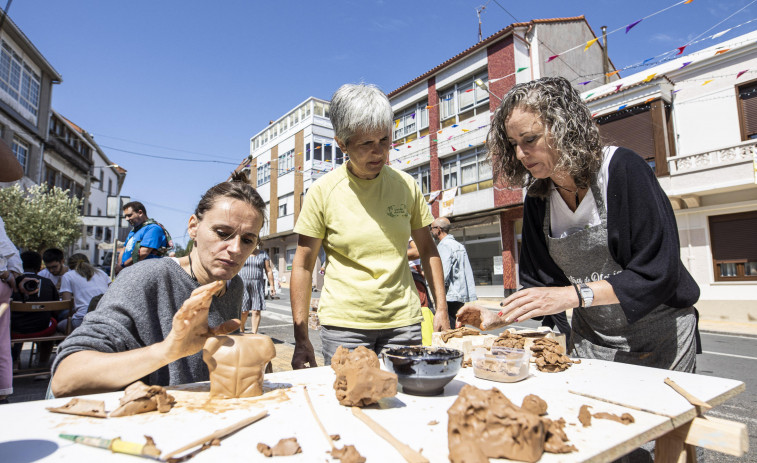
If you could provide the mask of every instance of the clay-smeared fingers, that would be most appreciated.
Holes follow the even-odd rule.
[[[241,321],[238,319],[232,319],[225,322],[218,326],[209,329],[209,336],[219,336],[228,334],[238,329],[241,325]]]
[[[482,310],[488,310],[471,304],[465,304],[458,312],[456,316],[456,326],[460,327],[464,325],[471,325],[480,328],[482,320]]]

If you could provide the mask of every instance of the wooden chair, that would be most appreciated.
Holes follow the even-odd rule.
[[[32,343],[32,347],[29,358],[28,366],[25,370],[20,368],[14,371],[13,378],[20,377],[36,376],[49,371],[47,367],[41,367],[33,368],[31,367],[35,352],[38,348],[38,343],[43,342],[52,342],[64,340],[72,330],[73,300],[67,300],[65,301],[35,302],[25,302],[10,301],[10,308],[11,312],[38,312],[40,311],[53,312],[68,310],[66,333],[61,333],[54,331],[51,335],[43,336],[19,337],[14,339],[12,334],[11,346],[18,343],[24,343],[28,342]]]

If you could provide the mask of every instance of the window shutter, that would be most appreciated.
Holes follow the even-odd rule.
[[[709,217],[713,257],[717,260],[736,260],[745,259],[749,261],[757,260],[757,216],[757,212],[713,216]]]
[[[628,115],[623,115],[615,114],[599,120],[599,128],[601,137],[604,144],[624,147],[634,151],[646,160],[654,160],[655,153],[653,127],[651,115],[648,105],[643,109],[638,109]]]
[[[750,85],[739,88],[739,95],[742,112],[746,139],[749,139],[757,135],[757,84]]]

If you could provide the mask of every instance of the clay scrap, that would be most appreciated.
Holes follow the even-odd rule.
[[[162,413],[168,412],[176,402],[173,396],[167,394],[166,389],[158,385],[148,386],[139,380],[124,389],[124,396],[120,399],[120,403],[119,407],[110,413],[109,417],[117,417],[128,416],[157,410]]]
[[[257,450],[265,456],[267,457],[278,456],[291,456],[302,452],[300,445],[295,437],[281,439],[273,448],[263,443],[257,443]]]
[[[454,463],[487,463],[489,458],[504,458],[521,461],[534,462],[540,459],[544,451],[556,453],[576,452],[576,448],[568,444],[568,438],[564,431],[565,421],[561,419],[556,421],[541,417],[525,408],[516,406],[497,389],[485,391],[470,385],[464,385],[457,399],[448,411],[448,440],[450,461]],[[523,401],[532,405],[536,404],[546,412],[546,403],[541,407],[542,399],[537,396],[529,396]]]
[[[469,327],[462,327],[460,328],[453,329],[442,331],[440,334],[442,341],[446,343],[452,338],[461,338],[465,336],[472,336],[481,335],[480,331]]]
[[[525,349],[525,344],[526,338],[523,336],[514,332],[506,330],[500,334],[498,338],[494,341],[493,346],[504,347],[518,349]]]
[[[333,386],[336,392],[336,397],[340,404],[347,406],[354,406],[361,407],[375,403],[386,397],[392,397],[396,395],[398,378],[396,374],[381,370],[377,354],[363,346],[359,346],[352,352],[340,345],[332,358],[332,368],[336,374],[336,379]]]
[[[100,418],[108,418],[105,409],[104,401],[74,398],[67,403],[59,407],[47,407],[47,410],[56,413],[67,414]]]
[[[606,419],[616,421],[622,424],[627,425],[635,422],[633,416],[628,413],[624,413],[620,416],[605,412],[600,412],[593,414],[588,410],[592,407],[586,405],[582,405],[579,411],[578,419],[584,427],[590,426],[592,417],[598,419]]]
[[[525,396],[522,402],[521,408],[537,415],[546,415],[548,406],[546,402],[538,396],[534,394],[530,394]]]
[[[353,445],[345,445],[342,449],[335,448],[330,452],[333,457],[340,460],[343,463],[365,463],[367,459],[360,454]]]
[[[248,335],[216,336],[208,338],[203,349],[203,359],[208,367],[210,374],[210,397],[235,398],[255,397],[263,394],[263,380],[265,367],[276,355],[275,347],[270,337],[257,334]]]
[[[556,340],[545,338],[535,340],[531,346],[531,350],[536,360],[536,365],[539,370],[543,372],[558,372],[563,371],[570,367],[573,363],[580,363],[580,360],[575,362],[566,355],[563,347]]]

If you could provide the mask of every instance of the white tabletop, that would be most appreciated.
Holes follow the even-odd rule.
[[[208,399],[208,383],[169,388],[179,403],[168,414],[154,412],[122,418],[100,419],[50,413],[44,407],[64,405],[69,399],[30,402],[0,406],[3,425],[0,434],[0,461],[126,461],[137,462],[137,457],[115,454],[60,439],[59,434],[79,434],[144,442],[144,435],[152,436],[158,448],[165,453],[266,409],[269,415],[194,457],[195,462],[272,461],[255,450],[259,441],[273,447],[281,438],[297,437],[304,453],[280,460],[290,462],[331,461],[328,443],[322,435],[305,401],[302,386],[306,385],[315,408],[328,433],[341,435],[337,447],[351,443],[369,461],[403,461],[398,452],[337,402],[333,388],[334,374],[330,367],[266,374],[266,393],[257,399]],[[580,451],[568,454],[543,454],[541,462],[593,462],[610,461],[694,418],[697,412],[686,400],[662,382],[667,376],[697,397],[715,406],[744,390],[744,384],[740,381],[647,368],[594,360],[585,360],[561,373],[541,373],[532,364],[530,377],[518,383],[499,383],[475,378],[471,368],[462,369],[439,397],[419,397],[401,393],[363,411],[402,441],[421,452],[432,462],[448,462],[447,412],[463,385],[471,384],[483,389],[498,388],[517,406],[527,394],[537,394],[548,403],[548,418],[565,418],[568,438]],[[591,412],[630,413],[636,422],[627,426],[613,421],[594,419],[591,426],[584,428],[577,419],[579,409],[584,404],[592,406]],[[104,400],[108,411],[115,409],[123,392],[84,396]],[[573,394],[570,390],[630,406],[626,407]]]

